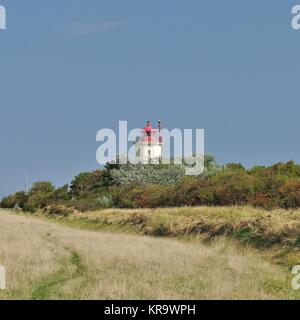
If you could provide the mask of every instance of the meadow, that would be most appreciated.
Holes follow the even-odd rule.
[[[109,209],[92,212],[74,214],[67,217],[54,215],[14,213],[9,211],[0,211],[0,263],[6,267],[7,277],[7,289],[0,292],[0,299],[249,299],[300,299],[300,292],[292,289],[291,282],[292,278],[291,267],[299,261],[298,243],[299,239],[299,212],[283,210],[266,211],[245,207],[197,207],[193,208],[138,209],[134,210]]]

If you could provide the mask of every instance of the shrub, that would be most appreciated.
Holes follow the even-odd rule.
[[[166,186],[154,185],[149,185],[147,186],[139,186],[137,187],[127,186],[120,189],[119,193],[116,197],[116,203],[119,207],[130,208],[145,208],[149,207],[152,208],[164,206],[168,205],[167,199],[165,197],[168,193],[170,187]]]
[[[122,208],[137,208],[138,206],[138,202],[140,202],[141,195],[142,195],[144,191],[143,187],[135,187],[128,186],[130,187],[121,188],[117,198],[116,199],[118,206]]]
[[[278,202],[276,198],[270,196],[270,195],[263,193],[257,193],[250,197],[249,200],[249,204],[255,207],[258,207],[263,208],[269,210],[274,208],[278,206]]]
[[[247,173],[243,171],[236,171],[234,172],[225,170],[218,175],[212,178],[212,180],[215,190],[215,204],[224,205],[234,205],[246,203],[250,196],[252,196],[254,192],[254,179]]]
[[[55,188],[51,182],[45,181],[41,181],[43,182],[38,182],[34,183],[28,194],[28,198],[25,205],[24,204],[24,209],[28,211],[34,211],[40,208],[42,208],[50,204],[52,200],[53,194],[55,190]]]
[[[8,196],[2,199],[1,204],[1,208],[3,208],[10,209],[15,207],[16,205],[16,199],[15,195],[11,195],[9,196]]]
[[[7,197],[3,198],[0,204],[0,207],[10,209],[17,207],[22,208],[24,208],[26,204],[28,197],[25,192],[21,191]]]
[[[206,185],[204,185],[200,182],[204,182],[204,180],[200,181],[198,177],[191,177],[187,176],[180,180],[173,189],[173,197],[172,195],[173,203],[177,206],[181,206],[185,205],[190,206],[196,205],[201,203],[201,199],[199,198],[200,194],[200,191],[202,187],[206,187]]]
[[[153,208],[166,206],[166,200],[164,196],[166,191],[168,190],[168,186],[148,185],[150,186],[146,186],[136,199],[136,203],[137,207],[148,208]]]
[[[68,207],[76,208],[75,209],[81,212],[84,212],[98,209],[100,207],[96,205],[96,198],[94,197],[87,197],[85,198],[80,198],[76,199],[76,198],[69,201],[64,204]]]
[[[110,196],[102,196],[98,197],[95,201],[96,205],[103,208],[109,208],[113,207],[113,200],[112,196],[108,195]]]
[[[269,167],[257,166],[247,170],[239,163],[229,163],[223,167],[218,166],[213,156],[205,155],[205,172],[199,176],[185,176],[185,165],[166,164],[154,165],[131,165],[107,164],[103,170],[82,173],[76,176],[71,183],[70,190],[68,184],[56,189],[51,182],[44,181],[35,183],[28,193],[19,192],[2,199],[0,206],[4,208],[12,208],[19,207],[25,210],[33,211],[53,205],[62,205],[84,211],[115,206],[126,208],[146,208],[206,205],[234,205],[247,204],[268,209],[276,207],[293,208],[300,207],[300,166],[292,161],[285,163],[278,163]]]
[[[185,175],[185,169],[183,165],[147,165],[139,164],[135,165],[131,164],[123,165],[118,169],[114,169],[110,172],[115,185],[147,185],[152,184],[165,185],[169,185],[174,184],[181,178]]]
[[[74,178],[71,183],[70,190],[71,188],[71,195],[74,197],[80,197],[85,196],[87,195],[90,188],[90,184],[91,174],[90,172],[84,172],[74,177]]]
[[[42,181],[40,182],[35,182],[29,192],[29,194],[45,193],[49,194],[54,192],[55,188],[53,184],[51,182],[47,181]]]
[[[69,186],[68,184],[67,184],[63,186],[59,188],[58,188],[54,191],[52,195],[52,199],[55,201],[66,201],[70,199]]]
[[[243,170],[244,172],[245,168],[241,163],[227,163],[225,166],[225,168],[233,171],[242,170]]]
[[[282,162],[274,164],[268,169],[274,173],[274,174],[279,175],[285,176],[289,178],[299,178],[300,176],[300,165],[298,165],[293,161],[289,161],[286,163],[282,163]]]
[[[300,206],[300,180],[298,179],[292,179],[294,180],[289,180],[284,183],[278,190],[278,192],[280,199],[280,205],[286,208],[296,208]]]
[[[104,173],[106,172],[103,170],[94,170],[96,171],[89,172],[85,172],[78,174],[80,175],[75,176],[71,183],[70,188],[70,193],[72,197],[80,198],[90,196],[91,194],[95,194],[103,189],[105,176]]]
[[[254,182],[254,190],[255,192],[268,194],[271,196],[276,196],[279,188],[283,185],[287,178],[283,176],[280,175],[276,175],[272,170],[268,169],[263,169],[265,170],[258,171],[254,176],[253,174]]]
[[[75,214],[79,213],[76,209],[68,207],[61,205],[51,205],[49,206],[48,206],[43,209],[43,213],[50,215],[57,215],[67,217],[73,214]]]

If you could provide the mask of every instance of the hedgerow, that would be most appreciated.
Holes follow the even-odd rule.
[[[286,163],[278,163],[268,167],[258,166],[248,169],[244,168],[241,164],[230,163],[224,166],[218,166],[212,156],[205,156],[205,172],[198,176],[185,176],[185,166],[172,164],[168,165],[132,165],[107,164],[103,169],[90,172],[81,173],[75,177],[70,184],[56,189],[51,182],[36,182],[27,193],[21,191],[2,199],[0,206],[4,208],[20,208],[26,211],[36,211],[50,206],[61,205],[83,211],[112,207],[129,208],[150,208],[165,207],[198,206],[204,205],[209,206],[249,205],[271,209],[276,207],[287,208],[300,208],[300,165],[290,161]]]

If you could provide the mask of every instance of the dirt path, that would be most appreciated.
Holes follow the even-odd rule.
[[[227,242],[216,243],[214,247],[207,247],[202,245],[166,239],[102,232],[79,230],[37,219],[0,212],[0,265],[5,266],[7,275],[7,289],[0,292],[0,299],[143,299],[252,299],[298,298],[297,293],[290,286],[292,275],[280,267],[273,265],[251,253],[239,252]]]
[[[80,255],[80,254],[70,247],[62,247],[71,256],[67,259],[62,259],[61,264],[61,268],[57,271],[51,274],[48,274],[34,285],[31,296],[31,300],[43,300],[51,298],[52,294],[59,288],[69,281],[80,281],[80,277],[81,278],[87,277],[87,268],[84,264]],[[48,238],[48,241],[52,241],[57,247],[61,245],[58,240],[54,239]]]

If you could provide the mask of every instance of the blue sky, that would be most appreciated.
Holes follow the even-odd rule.
[[[300,47],[300,32],[291,29],[291,7],[298,1],[260,0],[185,0],[46,0],[0,0],[7,10],[7,30],[0,32],[0,197],[23,188],[25,172],[29,174],[29,181],[50,180],[59,185],[69,182],[74,175],[80,172],[97,168],[95,154],[98,145],[95,140],[96,132],[102,128],[116,128],[119,120],[128,120],[130,128],[142,127],[147,119],[155,120],[161,119],[167,128],[205,128],[206,151],[215,155],[219,163],[241,162],[247,166],[272,163],[291,159],[300,162],[300,150],[298,146],[300,112],[299,101]]]

